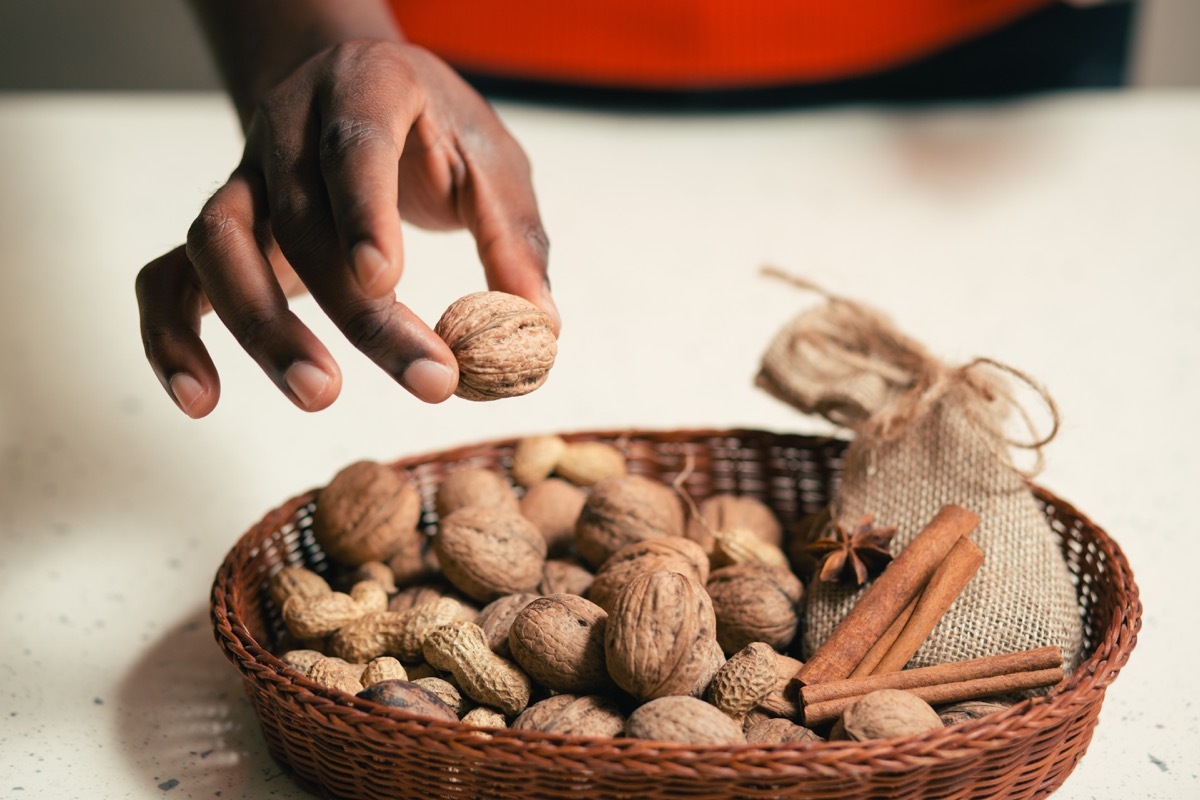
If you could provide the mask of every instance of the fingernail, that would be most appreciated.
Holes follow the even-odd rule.
[[[358,284],[365,290],[372,292],[376,289],[375,285],[381,278],[388,268],[388,264],[382,253],[372,244],[364,242],[355,246],[352,252],[352,267]]]
[[[305,408],[312,408],[315,402],[322,396],[332,379],[328,374],[310,362],[298,361],[288,368],[285,374],[285,382],[288,387]]]
[[[170,391],[177,403],[184,412],[190,416],[190,410],[204,393],[204,389],[196,379],[189,374],[180,372],[173,375],[169,380]]]
[[[455,387],[455,378],[453,370],[442,364],[429,359],[420,359],[411,363],[403,372],[403,382],[418,398],[426,402],[435,403],[443,401],[451,395]]]

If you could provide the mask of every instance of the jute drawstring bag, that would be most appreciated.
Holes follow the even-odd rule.
[[[853,433],[831,511],[834,521],[849,530],[867,513],[879,524],[898,527],[890,551],[897,554],[946,504],[960,504],[975,512],[981,520],[971,538],[984,551],[983,565],[907,665],[911,668],[1055,645],[1059,646],[1066,666],[1074,665],[1082,647],[1082,626],[1072,581],[1056,540],[1025,479],[1041,466],[1041,449],[1057,430],[1057,413],[1048,394],[1025,376],[990,359],[977,359],[961,366],[948,366],[898,330],[882,314],[850,300],[825,294],[825,302],[793,318],[774,338],[763,357],[757,384],[773,395],[806,413],[816,413]],[[829,636],[863,591],[857,587],[815,580],[808,587],[802,654],[807,657]],[[1055,426],[1047,437],[1019,445],[1005,436],[1005,421],[1017,412],[1032,432],[1033,424],[1013,395],[1010,378],[1015,376],[1034,387],[1051,409]],[[1021,472],[1009,456],[1013,446],[1029,447],[1038,456],[1035,469]],[[781,276],[805,288],[816,289],[797,279]]]

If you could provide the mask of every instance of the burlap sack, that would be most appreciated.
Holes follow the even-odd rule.
[[[1075,664],[1082,645],[1082,626],[1071,578],[1049,525],[1009,453],[1014,443],[1005,438],[1005,420],[1015,411],[1024,414],[1013,398],[1009,377],[1016,372],[984,358],[953,368],[932,357],[921,345],[898,332],[881,314],[846,299],[827,296],[826,302],[798,316],[777,335],[764,355],[758,380],[761,387],[804,412],[820,414],[855,434],[845,456],[843,478],[832,507],[834,520],[848,527],[870,512],[878,524],[898,526],[890,549],[897,554],[945,504],[956,503],[977,512],[981,522],[972,537],[985,556],[983,565],[907,666],[918,667],[1057,644],[1068,666]],[[813,581],[808,590],[803,647],[806,658],[825,640],[863,591],[841,584]],[[1039,453],[1047,438],[1027,444]]]

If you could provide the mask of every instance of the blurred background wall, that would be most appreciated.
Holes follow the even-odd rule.
[[[219,88],[217,75],[184,0],[0,0],[0,90],[194,90]],[[1135,86],[1200,86],[1200,0],[1140,0],[1133,48],[1131,82]]]

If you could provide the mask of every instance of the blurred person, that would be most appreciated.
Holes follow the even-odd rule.
[[[246,134],[245,150],[232,175],[205,204],[182,245],[142,268],[136,284],[146,356],[169,395],[185,414],[198,419],[213,411],[220,393],[217,369],[200,338],[200,318],[211,309],[283,393],[299,408],[316,412],[332,403],[341,389],[341,372],[328,350],[288,308],[287,297],[307,290],[350,342],[416,397],[432,404],[449,398],[458,383],[457,364],[444,342],[395,296],[404,265],[401,220],[429,229],[467,229],[473,237],[489,288],[526,297],[560,322],[548,285],[548,245],[524,152],[483,96],[666,111],[812,106],[842,102],[924,102],[996,98],[1046,90],[1120,85],[1124,78],[1132,4],[1045,0],[507,0],[192,0]]]

